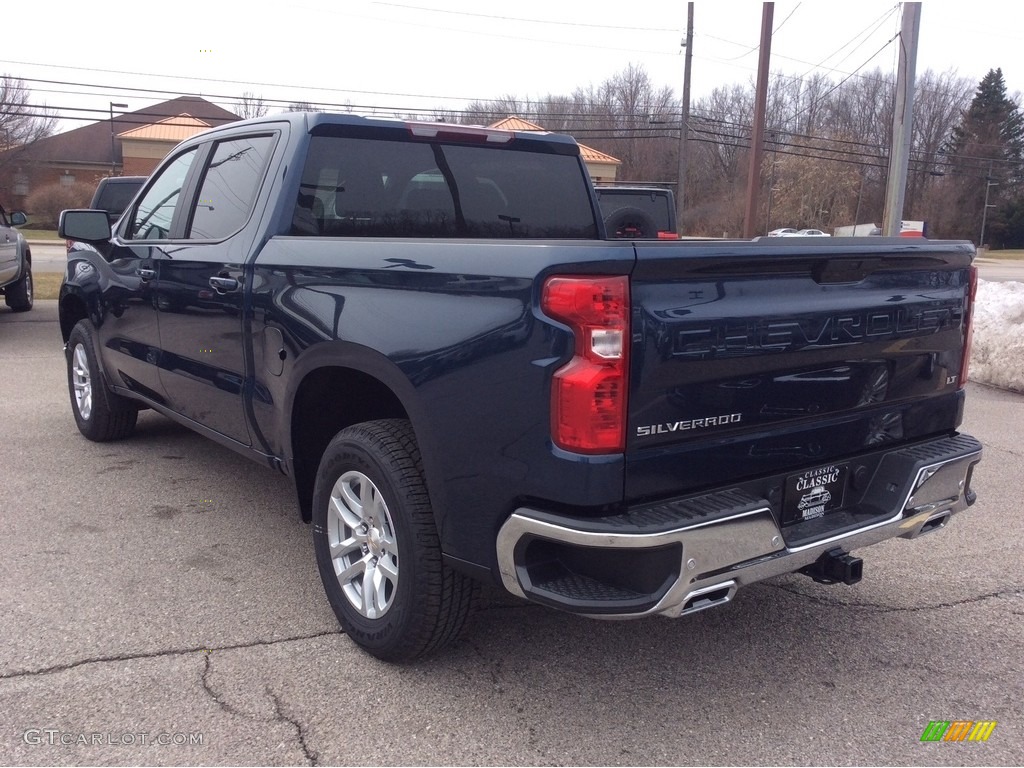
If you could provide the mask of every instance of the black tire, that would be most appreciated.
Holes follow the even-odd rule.
[[[121,439],[128,436],[133,430],[137,422],[138,408],[133,401],[116,394],[109,389],[98,364],[94,334],[89,320],[81,320],[73,328],[67,343],[67,369],[69,392],[72,410],[79,430],[89,440],[103,442]]]
[[[438,650],[459,638],[476,603],[477,583],[444,564],[424,476],[419,450],[410,424],[404,420],[378,420],[355,425],[337,433],[323,454],[315,482],[313,516],[314,550],[327,598],[342,628],[356,644],[377,658],[393,662],[409,661]],[[377,587],[368,594],[367,585],[376,578]]]
[[[612,212],[605,219],[605,226],[607,235],[614,238],[633,239],[649,239],[658,237],[658,229],[652,217],[641,209],[633,207],[623,207]]]
[[[23,273],[19,280],[7,286],[4,292],[5,304],[16,312],[28,311],[33,308],[34,300],[33,282],[30,262],[26,261]]]

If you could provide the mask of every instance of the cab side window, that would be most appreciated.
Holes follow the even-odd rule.
[[[275,136],[265,135],[219,141],[215,145],[203,178],[193,211],[188,234],[189,239],[222,239],[238,231],[248,218],[263,179],[267,162],[273,150]]]
[[[180,155],[162,170],[135,208],[127,232],[128,240],[148,239],[169,239],[175,212],[180,200],[182,188],[197,151],[194,147]]]

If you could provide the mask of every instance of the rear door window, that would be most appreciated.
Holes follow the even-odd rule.
[[[266,165],[274,146],[274,138],[271,134],[219,141],[215,144],[193,208],[188,237],[192,239],[222,239],[240,230],[248,217],[262,182]]]

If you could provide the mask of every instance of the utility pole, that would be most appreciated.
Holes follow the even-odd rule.
[[[914,87],[921,8],[921,2],[904,2],[903,11],[892,137],[882,232],[886,236],[899,236],[901,228],[911,140]]]
[[[987,217],[987,211],[989,207],[997,207],[989,204],[989,197],[991,186],[997,186],[998,182],[991,181],[994,161],[990,160],[989,171],[985,178],[986,183],[982,222],[981,225],[981,230],[978,247],[982,249],[985,247],[984,238],[985,240],[985,232]]]
[[[683,220],[685,209],[686,178],[688,170],[688,140],[690,109],[690,97],[694,11],[694,3],[689,1],[687,13],[687,30],[684,45],[685,51],[684,73],[681,112],[681,121],[678,154],[678,177],[676,203],[677,209],[677,230],[682,235]]]
[[[764,131],[766,115],[768,78],[774,6],[774,2],[764,2],[763,6],[761,38],[759,58],[758,75],[753,124],[749,157],[750,161],[744,222],[744,238],[754,238],[756,229],[756,213],[760,181]]]

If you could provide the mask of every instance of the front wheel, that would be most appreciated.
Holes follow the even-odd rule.
[[[459,637],[475,603],[476,582],[448,567],[443,561],[416,440],[409,422],[402,420],[381,420],[358,424],[339,432],[328,446],[322,457],[315,484],[313,518],[314,550],[327,598],[342,628],[361,648],[384,661],[408,661],[439,649]]]
[[[67,376],[72,410],[79,430],[86,438],[98,442],[110,441],[124,438],[132,432],[137,422],[138,408],[133,401],[118,395],[108,388],[102,378],[96,354],[92,326],[88,320],[81,320],[72,329],[67,345]]]

